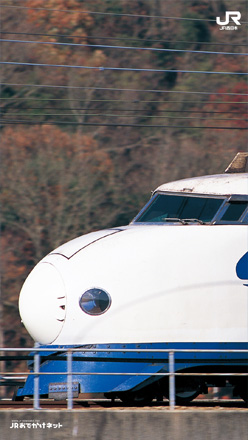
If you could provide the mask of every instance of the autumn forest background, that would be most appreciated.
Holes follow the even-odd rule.
[[[233,2],[226,0],[178,0],[106,0],[102,1],[66,0],[6,0],[1,2],[1,165],[1,292],[0,321],[1,329],[0,346],[32,346],[33,342],[20,322],[18,310],[18,296],[22,283],[35,264],[52,249],[77,236],[95,230],[129,223],[150,195],[150,191],[165,182],[190,176],[223,172],[238,151],[247,151],[247,96],[248,92],[247,73],[247,1],[235,0],[235,10],[242,12],[241,25],[235,30],[221,30],[216,23],[216,16],[225,17],[225,11],[233,9]]]

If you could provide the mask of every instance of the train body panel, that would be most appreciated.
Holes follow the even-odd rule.
[[[247,347],[248,325],[248,173],[235,174],[198,177],[165,184],[156,189],[151,199],[129,225],[90,233],[63,245],[51,252],[36,266],[24,284],[20,296],[20,313],[27,329],[37,343],[53,347],[137,347],[168,347],[175,348],[182,344],[188,348],[198,347],[203,349],[214,347],[235,349]],[[159,381],[152,373],[168,370],[168,358],[162,358],[153,370],[154,358],[151,354],[144,360],[137,349],[132,360],[126,363],[124,350],[117,361],[109,352],[105,356],[81,354],[74,363],[75,372],[85,372],[88,368],[101,373],[130,368],[133,373],[140,371],[140,361],[148,376],[136,381],[132,378],[126,380],[114,377],[102,379],[85,375],[78,380],[82,392],[103,392],[112,393],[142,388],[151,390],[151,384]],[[194,355],[185,358],[185,362],[177,362],[177,369],[194,369],[210,365],[218,370],[228,371],[233,365],[239,372],[245,371],[245,356],[229,354],[219,355],[205,354],[199,363],[194,363]],[[45,372],[56,366],[58,371],[64,371],[66,361],[62,360],[58,352],[57,361],[46,360],[42,367]],[[18,395],[30,394],[32,387],[32,376]],[[50,379],[43,378],[42,394],[47,394]],[[180,389],[192,386],[185,379]],[[240,389],[240,382],[235,380]],[[38,304],[42,313],[38,312]]]
[[[48,262],[63,274],[66,293],[70,300],[66,305],[66,315],[62,330],[53,343],[60,344],[108,343],[171,342],[189,341],[208,342],[245,341],[247,337],[247,289],[237,275],[236,270],[237,263],[246,252],[248,239],[247,227],[235,226],[216,227],[195,225],[187,228],[180,226],[171,227],[155,226],[141,226],[128,228],[95,242],[69,259],[52,254],[40,263],[40,267]],[[79,306],[79,301],[82,294],[93,287],[101,288],[109,293],[112,303],[108,311],[100,316],[86,315]],[[43,339],[43,319],[41,315],[41,335],[38,341],[45,343],[51,342]],[[226,240],[227,234],[233,234],[234,239]],[[227,261],[226,256],[231,250],[231,254]],[[198,249],[205,249],[200,254]],[[200,231],[204,226],[204,234]]]

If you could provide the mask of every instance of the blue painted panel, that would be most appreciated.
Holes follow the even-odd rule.
[[[248,252],[246,252],[238,262],[236,268],[236,272],[238,277],[243,280],[248,280]],[[245,285],[248,286],[248,284]]]
[[[40,375],[40,394],[48,394],[49,383],[65,383],[67,380],[67,375],[60,373],[66,373],[67,367],[66,348],[79,348],[83,350],[73,354],[72,380],[80,384],[80,392],[85,393],[103,393],[130,390],[144,382],[147,385],[159,380],[162,376],[153,376],[154,373],[164,372],[168,372],[168,353],[160,352],[142,352],[141,349],[150,349],[155,350],[168,349],[219,350],[213,353],[205,352],[185,352],[175,353],[175,371],[183,370],[187,368],[197,367],[201,367],[203,372],[205,367],[225,367],[230,366],[241,367],[244,372],[247,365],[247,353],[223,352],[223,350],[248,349],[248,343],[171,343],[153,343],[148,344],[115,344],[74,347],[70,346],[54,346],[54,351],[52,356],[50,351],[43,353],[41,359],[40,372],[55,372],[59,374],[51,375]],[[18,396],[33,394],[33,376],[29,376],[23,389],[18,390]],[[64,348],[65,352],[56,352],[56,348]],[[120,375],[122,374],[113,375],[105,373],[124,373],[128,375]],[[92,351],[98,349],[103,349],[107,351],[102,352]],[[110,352],[111,349],[122,350],[119,352]],[[138,376],[138,373],[146,373],[145,376]],[[93,349],[88,353],[82,349]],[[30,361],[30,366],[32,370],[33,361]],[[44,346],[41,348],[53,348],[50,346]],[[134,352],[125,351],[133,348]],[[127,373],[135,373],[134,377]],[[56,360],[50,358],[56,356]],[[100,373],[100,375],[96,375],[92,373]]]

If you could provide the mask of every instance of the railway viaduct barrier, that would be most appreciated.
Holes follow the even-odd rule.
[[[163,409],[154,410],[136,409],[103,409],[99,410],[74,410],[70,411],[64,410],[0,410],[0,440],[66,440],[70,439],[95,440],[223,440],[247,440],[248,428],[248,410],[179,410],[171,411]]]

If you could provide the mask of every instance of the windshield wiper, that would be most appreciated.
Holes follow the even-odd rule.
[[[187,222],[185,223],[193,222],[197,222],[202,225],[207,224],[201,220],[200,220],[196,218],[186,218],[188,219],[183,219],[183,221]]]
[[[196,218],[188,218],[186,219],[174,218],[165,217],[161,219],[164,221],[175,222],[179,222],[184,225],[186,225],[190,223],[191,222],[197,222],[202,225],[206,224],[203,221]]]
[[[179,222],[184,225],[188,224],[186,223],[188,222],[183,219],[177,218],[173,218],[165,217],[161,219],[164,221],[175,222]]]

